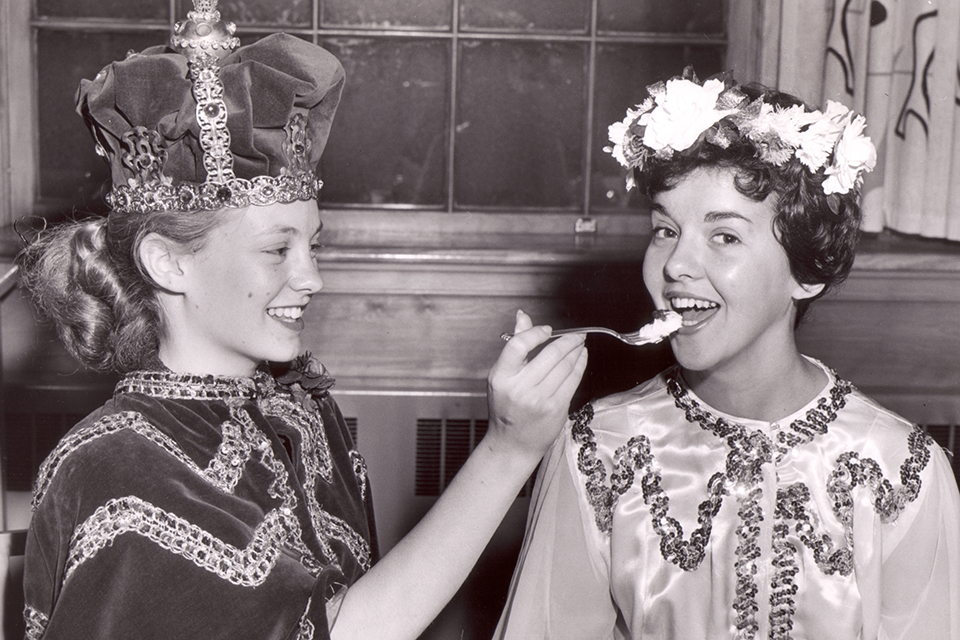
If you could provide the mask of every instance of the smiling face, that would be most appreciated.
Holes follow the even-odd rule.
[[[646,252],[643,270],[645,284],[657,306],[682,313],[684,326],[669,339],[680,366],[692,371],[741,375],[763,368],[767,358],[784,358],[796,352],[794,334],[795,300],[811,297],[820,289],[800,286],[791,274],[788,258],[774,235],[775,193],[760,203],[745,197],[734,186],[735,173],[732,169],[700,168],[683,177],[675,187],[655,195],[652,212],[653,238]]]
[[[239,211],[212,232],[202,248],[182,258],[184,278],[173,321],[167,323],[167,335],[161,339],[160,360],[177,371],[236,376],[250,376],[261,361],[287,362],[300,354],[303,311],[322,284],[316,261],[321,223],[317,204],[311,200],[291,203],[249,207]]]

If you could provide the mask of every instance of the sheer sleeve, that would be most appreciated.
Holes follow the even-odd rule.
[[[586,503],[576,467],[577,456],[568,425],[541,465],[529,511],[525,538],[504,610],[494,638],[501,640],[528,640],[538,638],[580,640],[613,638],[618,611],[610,598],[609,573],[609,542],[595,524],[590,506]]]
[[[930,446],[931,459],[922,476],[922,484],[918,497],[893,523],[876,527],[873,544],[864,540],[860,548],[872,549],[877,558],[872,570],[864,570],[862,578],[858,576],[863,596],[865,637],[877,637],[883,640],[944,640],[960,638],[960,496],[949,461],[939,447]]]

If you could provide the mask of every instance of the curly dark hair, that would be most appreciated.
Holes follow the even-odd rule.
[[[812,173],[794,156],[779,167],[761,160],[755,144],[744,137],[734,141],[726,148],[700,141],[691,148],[668,159],[652,157],[645,164],[642,171],[634,170],[634,177],[641,190],[652,200],[658,193],[670,190],[694,170],[702,168],[720,168],[733,170],[735,187],[743,196],[759,202],[776,193],[774,226],[777,239],[786,252],[792,274],[799,283],[809,285],[824,284],[824,288],[817,296],[797,302],[796,324],[800,323],[806,315],[811,303],[844,281],[852,268],[860,234],[861,213],[859,192],[855,189],[845,194],[825,194],[822,187],[825,177],[822,171]],[[762,96],[765,103],[784,108],[800,105],[812,110],[796,97],[757,85],[747,85],[740,88],[752,100]]]
[[[39,311],[52,321],[67,350],[83,365],[99,372],[127,372],[141,368],[156,357],[163,328],[157,293],[159,288],[150,278],[139,260],[140,243],[148,235],[155,232],[192,250],[200,249],[210,232],[222,222],[223,210],[209,212],[163,212],[144,215],[112,213],[107,217],[66,222],[42,233],[17,256],[22,283],[30,292]]]

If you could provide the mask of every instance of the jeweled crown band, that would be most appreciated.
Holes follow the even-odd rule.
[[[148,189],[123,185],[115,186],[104,198],[114,212],[143,214],[165,211],[190,211],[245,207],[251,205],[266,205],[318,199],[323,182],[311,172],[305,172],[297,175],[259,176],[251,180],[234,178],[224,183],[182,183],[178,185],[157,185]]]

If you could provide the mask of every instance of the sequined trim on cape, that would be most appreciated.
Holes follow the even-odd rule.
[[[332,461],[326,434],[320,413],[307,411],[287,394],[268,393],[259,401],[259,408],[264,414],[278,417],[300,433],[302,450],[301,457],[305,472],[303,483],[308,509],[320,543],[326,550],[330,547],[327,539],[337,540],[346,546],[365,572],[371,567],[371,550],[368,542],[345,522],[323,510],[318,501],[316,488],[318,477],[329,484],[333,479]]]
[[[63,580],[67,581],[75,570],[122,534],[131,533],[144,537],[170,552],[189,560],[197,566],[239,586],[255,587],[263,583],[270,574],[287,539],[299,535],[299,524],[290,509],[271,510],[255,529],[253,537],[247,547],[241,549],[222,541],[196,525],[135,496],[112,499],[99,508],[73,532]]]
[[[295,640],[313,640],[315,633],[315,625],[308,619],[308,614],[312,605],[312,597],[308,599],[307,604],[299,621],[298,633]]]
[[[43,636],[50,619],[45,614],[30,606],[26,605],[23,614],[25,622],[25,640],[40,640]]]
[[[139,393],[158,398],[189,400],[215,400],[228,401],[244,399],[255,400],[262,414],[281,419],[300,434],[302,451],[300,457],[305,471],[304,486],[308,511],[317,533],[317,541],[321,546],[327,559],[333,564],[338,565],[336,554],[330,545],[332,539],[344,544],[364,571],[370,568],[372,561],[370,545],[363,536],[342,520],[324,511],[317,499],[317,478],[327,483],[333,482],[333,465],[325,428],[319,412],[308,411],[285,390],[280,387],[269,373],[261,370],[252,378],[240,378],[183,374],[168,372],[136,372],[127,375],[116,388],[116,393]],[[361,484],[361,493],[365,492],[365,477]],[[239,420],[247,421],[244,414]]]
[[[194,473],[225,493],[232,493],[248,461],[258,455],[261,464],[272,472],[274,480],[269,489],[270,496],[283,501],[275,515],[268,514],[256,529],[252,544],[272,546],[266,553],[278,554],[280,545],[299,553],[301,564],[314,575],[319,575],[322,566],[303,542],[299,523],[293,513],[298,501],[290,486],[286,468],[275,457],[269,441],[252,423],[240,406],[232,406],[231,411],[234,421],[223,422],[224,439],[208,466],[202,469],[171,439],[135,412],[112,414],[62,440],[41,468],[34,500],[34,509],[39,505],[63,461],[80,448],[102,437],[123,431],[131,431],[158,445]],[[197,566],[209,570],[214,564],[222,568],[216,572],[222,577],[249,572],[249,567],[238,565],[237,555],[231,548],[192,524],[132,496],[109,502],[100,508],[74,531],[64,579],[121,533],[130,532],[145,536],[169,550],[191,559]],[[130,527],[129,523],[136,521],[140,526]],[[334,562],[337,557],[327,548]]]
[[[736,598],[732,606],[736,614],[737,638],[755,638],[760,628],[755,617],[759,611],[755,579],[760,555],[758,524],[765,516],[761,507],[763,466],[771,462],[778,464],[791,449],[826,433],[854,387],[831,372],[834,383],[813,409],[789,425],[789,432],[779,431],[776,443],[762,433],[712,415],[688,394],[680,378],[677,366],[666,373],[667,387],[688,422],[694,423],[725,441],[729,448],[724,469],[707,480],[707,497],[698,507],[698,527],[685,542],[681,523],[668,515],[669,497],[661,486],[661,476],[647,436],[637,435],[615,451],[609,485],[605,463],[597,457],[597,441],[590,425],[595,413],[590,403],[572,416],[571,438],[578,445],[577,468],[583,476],[586,496],[593,509],[597,527],[608,536],[612,532],[613,514],[620,497],[633,487],[638,474],[643,497],[651,512],[652,526],[659,537],[662,558],[685,571],[695,571],[703,561],[712,530],[712,522],[720,508],[725,494],[737,497],[739,524],[736,530]],[[797,549],[786,539],[792,529],[812,554],[818,568],[825,574],[850,575],[853,559],[853,500],[850,493],[855,486],[866,486],[874,493],[874,506],[884,524],[895,521],[905,506],[916,498],[921,487],[920,473],[929,461],[932,440],[917,426],[907,439],[911,455],[899,469],[902,486],[896,488],[884,477],[878,464],[851,451],[840,456],[825,488],[833,501],[833,512],[844,527],[844,545],[838,549],[828,534],[817,531],[816,518],[809,514],[805,505],[810,499],[809,487],[799,482],[777,491],[774,519],[772,564],[775,568],[770,598],[770,639],[789,640],[795,612]]]

